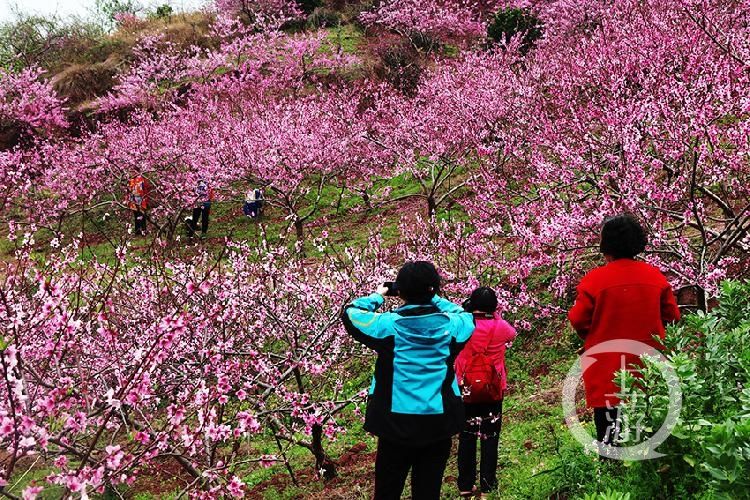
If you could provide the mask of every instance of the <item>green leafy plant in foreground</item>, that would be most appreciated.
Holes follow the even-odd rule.
[[[669,402],[667,387],[661,375],[662,364],[672,368],[677,376],[682,390],[682,407],[678,421],[669,438],[657,449],[665,457],[637,463],[644,474],[657,470],[668,495],[706,496],[710,498],[750,498],[750,283],[729,281],[722,284],[718,307],[708,313],[700,312],[688,315],[677,325],[669,327],[664,342],[664,360],[644,359],[644,366],[624,378],[623,392],[626,396],[624,425],[627,432],[629,423],[636,423],[648,435],[660,427],[666,415]],[[643,402],[637,405],[628,405],[634,401]]]
[[[606,492],[599,493],[595,494],[588,494],[583,497],[584,500],[630,500],[631,498],[630,493],[625,493],[608,489]]]

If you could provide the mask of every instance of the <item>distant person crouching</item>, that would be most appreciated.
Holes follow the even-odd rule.
[[[249,189],[246,195],[243,210],[244,215],[253,219],[259,218],[262,213],[264,198],[263,192],[260,188]]]

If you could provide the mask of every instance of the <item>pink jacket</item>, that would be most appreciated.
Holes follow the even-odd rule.
[[[487,357],[493,361],[495,368],[501,379],[501,386],[504,391],[507,386],[507,380],[505,366],[505,358],[506,344],[514,339],[517,334],[515,330],[509,323],[502,319],[499,313],[494,313],[493,317],[483,314],[474,314],[476,327],[470,339],[464,348],[459,354],[454,364],[456,374],[463,373],[465,367],[476,348],[487,346],[486,353]]]

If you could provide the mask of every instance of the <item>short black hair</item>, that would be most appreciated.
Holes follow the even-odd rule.
[[[646,234],[643,228],[636,218],[629,214],[622,214],[605,219],[602,227],[600,248],[602,254],[609,255],[616,259],[625,258],[632,258],[644,251],[648,242]]]
[[[490,314],[495,312],[498,306],[497,296],[494,290],[488,287],[480,287],[475,289],[467,300],[463,304],[464,309],[468,312],[472,312],[476,310]]]
[[[419,304],[429,304],[436,293],[439,293],[440,283],[441,279],[435,267],[431,262],[423,261],[405,262],[399,271],[396,280],[396,284],[400,297],[408,303]]]

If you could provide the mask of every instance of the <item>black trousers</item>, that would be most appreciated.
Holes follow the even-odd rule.
[[[616,440],[619,436],[620,431],[620,427],[617,421],[619,414],[619,408],[596,407],[594,410],[594,419],[596,430],[596,436],[597,440],[605,444],[616,445]]]
[[[193,209],[192,217],[190,222],[191,236],[194,235],[198,225],[199,218],[201,222],[201,231],[204,236],[207,231],[209,221],[210,205],[202,205]]]
[[[468,403],[464,404],[467,421],[466,426],[459,436],[458,457],[458,475],[457,484],[459,491],[472,491],[476,480],[477,465],[476,452],[478,439],[481,443],[480,452],[480,490],[485,493],[495,490],[497,486],[496,474],[498,458],[499,437],[502,421],[502,401],[488,403]]]
[[[134,233],[138,235],[144,235],[146,228],[146,215],[144,212],[137,210],[133,210],[134,218]]]
[[[374,499],[379,500],[399,500],[401,496],[409,470],[411,469],[411,492],[413,500],[439,500],[443,476],[451,449],[451,439],[447,438],[424,446],[410,446],[394,443],[379,437],[375,467],[375,492]]]

